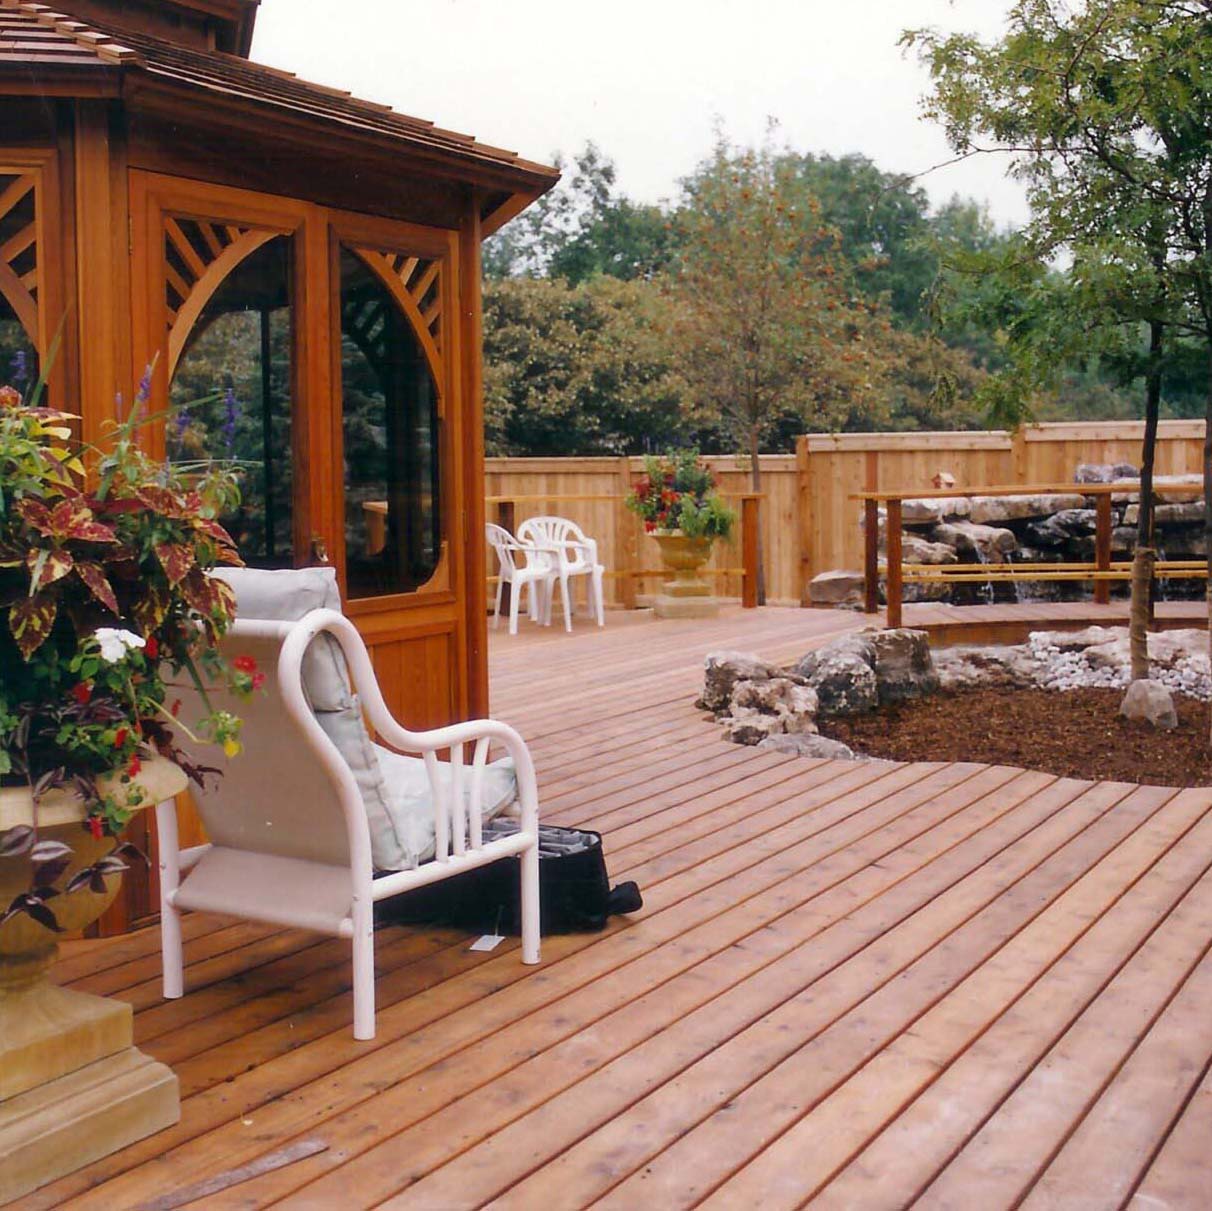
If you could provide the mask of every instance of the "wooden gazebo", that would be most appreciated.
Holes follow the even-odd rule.
[[[556,182],[554,169],[248,60],[258,0],[63,0],[62,8],[19,0],[0,2],[0,379],[50,363],[50,398],[81,414],[84,439],[103,443],[108,422],[129,406],[147,366],[152,366],[152,409],[181,404],[174,418],[147,433],[149,447],[173,459],[237,458],[244,467],[244,504],[228,522],[250,563],[279,567],[329,560],[338,569],[348,610],[372,647],[378,676],[398,715],[415,728],[486,712],[480,347],[480,242]],[[145,910],[148,890],[136,888],[125,921]]]

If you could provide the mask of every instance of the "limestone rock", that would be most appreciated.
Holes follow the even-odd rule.
[[[1095,645],[1108,643],[1124,632],[1122,628],[1111,628],[1094,625],[1080,630],[1067,632],[1056,632],[1048,631],[1032,632],[1029,637],[1032,640],[1047,640],[1057,650],[1063,652],[1077,652]]]
[[[1120,714],[1130,720],[1147,722],[1156,728],[1170,730],[1177,727],[1178,720],[1171,692],[1162,683],[1149,679],[1133,681],[1129,686],[1120,708]]]
[[[784,721],[777,716],[764,714],[759,711],[744,709],[724,721],[724,738],[734,743],[748,745],[755,745],[768,736],[785,733]]]
[[[953,547],[941,542],[932,542],[911,533],[905,533],[902,537],[902,562],[935,565],[952,564],[957,562],[957,554]]]
[[[748,654],[724,650],[709,653],[705,659],[705,679],[703,695],[694,704],[700,709],[718,713],[727,709],[730,704],[734,685],[740,680],[760,680],[781,675],[781,670]]]
[[[1079,464],[1074,475],[1075,483],[1107,483],[1139,478],[1138,468],[1130,464],[1120,463],[1118,464]]]
[[[983,524],[1047,516],[1068,509],[1083,509],[1086,504],[1085,497],[1075,494],[1047,494],[1043,495],[1002,497],[973,497],[969,516],[972,523]]]
[[[985,562],[1004,562],[1004,556],[1017,550],[1019,543],[1012,530],[965,521],[954,521],[936,526],[930,535],[935,543],[943,543],[955,549],[959,555],[967,554],[980,556]]]
[[[968,517],[971,507],[971,503],[968,497],[949,498],[906,499],[902,501],[902,521],[906,524],[928,524],[941,522],[946,518]]]
[[[1030,524],[1027,531],[1032,540],[1044,546],[1061,546],[1073,537],[1093,534],[1096,528],[1096,513],[1094,509],[1076,508],[1062,510],[1038,522]]]
[[[815,716],[818,708],[817,694],[813,689],[785,676],[777,676],[769,679],[739,681],[734,685],[731,697],[732,712],[734,716],[741,710],[755,710],[765,714]]]
[[[809,596],[813,605],[843,607],[861,607],[864,601],[865,581],[863,571],[836,570],[818,574],[809,582]]]
[[[818,698],[818,715],[840,715],[861,713],[876,708],[879,700],[876,676],[870,664],[854,651],[835,650],[824,653],[816,663],[809,681]]]
[[[939,678],[933,664],[927,632],[907,628],[895,628],[874,632],[870,637],[879,703],[883,704],[919,697],[936,692],[939,687]]]
[[[957,646],[934,652],[932,658],[941,689],[963,689],[985,686],[1021,687],[1033,684],[1038,662],[1027,649],[1021,646]]]
[[[820,735],[794,734],[778,734],[765,737],[756,746],[762,750],[788,753],[803,757],[825,759],[855,760],[860,759],[850,747],[840,742]]]

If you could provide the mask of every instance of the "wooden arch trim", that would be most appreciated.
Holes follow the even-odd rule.
[[[12,307],[32,344],[37,348],[41,347],[38,303],[28,284],[31,276],[36,286],[38,279],[36,270],[22,279],[9,263],[30,247],[37,245],[38,227],[38,176],[36,172],[23,172],[0,195],[0,219],[10,213],[33,191],[34,195],[35,214],[30,223],[0,248],[0,292]]]
[[[253,229],[241,232],[205,269],[204,273],[188,288],[188,293],[170,324],[168,348],[168,373],[170,382],[175,373],[189,336],[206,306],[224,281],[237,266],[263,246],[282,233],[274,230]],[[172,219],[166,217],[166,222],[171,223]]]
[[[444,396],[441,354],[419,305],[392,264],[391,258],[383,253],[352,246],[351,251],[361,259],[387,289],[406,316],[425,355],[439,398]],[[440,270],[440,262],[435,262],[431,269],[435,276]],[[430,277],[426,284],[426,290],[434,278]]]
[[[21,280],[8,264],[0,260],[0,292],[12,307],[32,343],[37,347],[39,340],[39,327],[38,306],[32,294],[26,289]]]

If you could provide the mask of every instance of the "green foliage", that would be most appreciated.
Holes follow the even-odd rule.
[[[627,507],[642,518],[647,532],[678,530],[692,538],[729,538],[736,521],[736,514],[724,505],[716,490],[716,479],[702,463],[696,450],[670,451],[664,456],[645,456],[645,472],[626,499]]]
[[[663,296],[643,283],[600,277],[576,287],[558,280],[520,278],[486,283],[484,293],[486,442],[490,454],[571,455],[643,453],[653,440],[682,440],[689,428],[685,418],[688,394],[671,338],[669,308]]]

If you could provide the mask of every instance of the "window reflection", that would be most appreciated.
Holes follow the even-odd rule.
[[[437,393],[424,353],[408,321],[390,290],[355,252],[341,250],[341,310],[343,421],[345,468],[346,575],[350,597],[372,597],[414,590],[432,577],[439,561],[441,537]]]
[[[249,565],[284,568],[293,564],[292,528],[293,472],[291,425],[293,382],[293,241],[280,235],[258,248],[230,273],[208,302],[190,334],[172,382],[170,399],[180,409],[167,423],[167,447],[170,460],[203,468],[208,459],[234,460],[240,469],[242,503],[235,513],[222,519]]]

